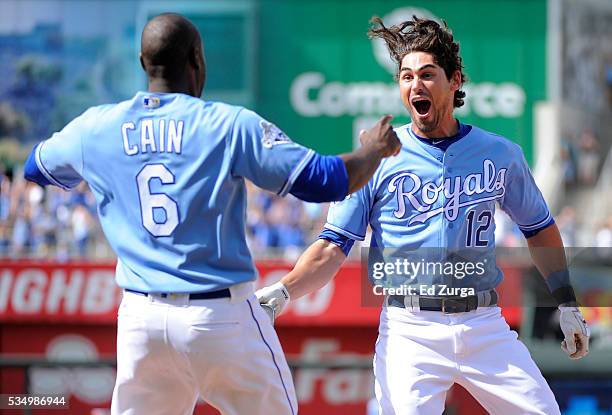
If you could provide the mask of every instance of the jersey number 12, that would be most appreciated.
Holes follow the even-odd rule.
[[[475,220],[476,214],[476,210],[471,210],[467,216],[467,231],[466,246],[469,247],[473,246],[478,247],[487,247],[488,241],[481,235],[490,227],[492,220],[492,213],[487,210],[481,212],[478,216],[477,220]]]

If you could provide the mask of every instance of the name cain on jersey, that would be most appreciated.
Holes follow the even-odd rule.
[[[148,118],[140,121],[137,128],[136,124],[131,121],[122,123],[121,132],[123,140],[123,146],[125,154],[129,156],[133,156],[139,153],[157,152],[164,153],[162,152],[181,154],[182,142],[184,127],[184,122],[180,120],[179,121],[162,119],[157,120],[157,128],[154,128],[154,119]]]

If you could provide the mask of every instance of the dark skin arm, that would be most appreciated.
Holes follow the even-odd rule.
[[[358,190],[366,184],[372,176],[383,158],[398,154],[401,148],[401,144],[390,123],[392,116],[386,115],[381,118],[373,127],[368,130],[364,131],[360,134],[361,147],[351,153],[340,155],[345,164],[349,179],[349,194]]]

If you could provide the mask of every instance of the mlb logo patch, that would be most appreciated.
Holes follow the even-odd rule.
[[[143,103],[145,107],[145,108],[154,109],[160,107],[161,103],[160,98],[155,96],[148,96],[143,98]]]

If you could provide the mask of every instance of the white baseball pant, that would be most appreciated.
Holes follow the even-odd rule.
[[[249,295],[237,300],[227,298],[190,301],[186,295],[164,298],[158,295],[147,296],[125,292],[119,311],[117,347],[117,378],[112,400],[111,415],[191,415],[199,395],[224,415],[264,414],[295,415],[297,411],[297,402],[290,371],[273,326],[251,291]]]
[[[446,393],[454,382],[462,386],[490,413],[503,415],[524,414],[560,415],[559,407],[551,390],[523,343],[518,340],[517,333],[511,330],[502,315],[499,307],[483,307],[471,312],[453,314],[431,311],[414,311],[397,307],[383,307],[374,361],[375,391],[381,415],[441,414],[444,409]]]

